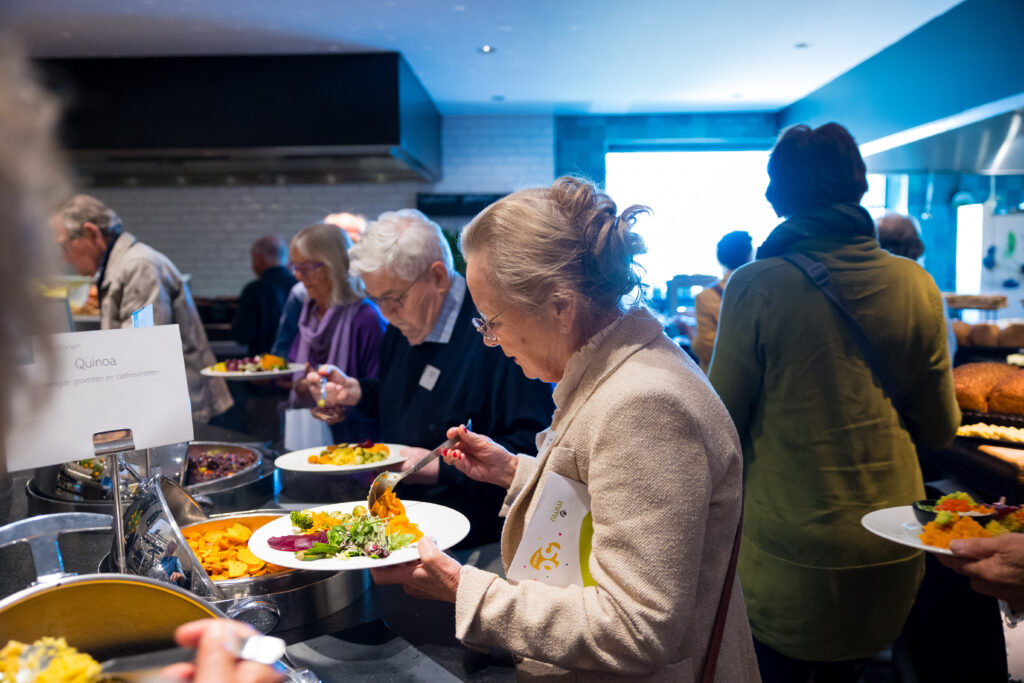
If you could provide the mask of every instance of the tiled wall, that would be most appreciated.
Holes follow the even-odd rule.
[[[414,206],[417,192],[472,193],[505,193],[524,186],[549,184],[554,178],[553,117],[546,116],[445,117],[442,137],[444,178],[436,184],[416,183],[311,185],[99,188],[92,192],[120,213],[127,230],[169,256],[183,272],[192,274],[191,284],[194,296],[236,295],[252,276],[249,264],[249,248],[253,241],[264,234],[276,233],[286,238],[331,212],[352,211],[372,218],[384,211]],[[436,217],[446,229],[456,229],[468,219]]]

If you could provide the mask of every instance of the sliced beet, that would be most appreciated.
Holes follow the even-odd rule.
[[[268,544],[272,549],[289,552],[296,552],[306,550],[310,548],[317,543],[328,543],[327,530],[309,534],[291,535],[272,537],[268,540]]]

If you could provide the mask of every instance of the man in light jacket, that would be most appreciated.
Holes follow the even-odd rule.
[[[116,213],[96,198],[86,195],[76,195],[66,202],[51,219],[51,227],[65,259],[82,275],[94,276],[97,284],[102,329],[114,329],[132,326],[132,313],[152,303],[154,324],[178,324],[179,328],[194,421],[205,423],[230,408],[233,402],[224,380],[200,376],[201,369],[216,362],[190,292],[179,271],[169,259],[123,230],[122,222]]]

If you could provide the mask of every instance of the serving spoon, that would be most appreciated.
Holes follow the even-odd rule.
[[[371,513],[374,505],[377,501],[389,488],[394,489],[405,477],[418,471],[437,458],[444,451],[452,447],[460,440],[457,436],[446,440],[434,449],[418,462],[407,470],[400,472],[384,471],[373,480],[367,497],[368,509]]]

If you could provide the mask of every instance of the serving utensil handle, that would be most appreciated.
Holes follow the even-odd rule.
[[[401,473],[401,479],[413,473],[418,471],[440,456],[441,452],[452,447],[458,441],[457,437],[448,439],[434,449],[426,456],[407,470]]]

